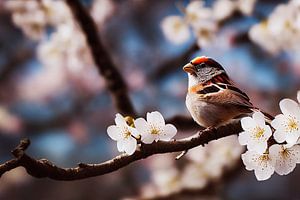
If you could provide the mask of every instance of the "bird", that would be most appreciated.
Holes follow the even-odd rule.
[[[221,64],[209,57],[203,56],[195,58],[189,63],[184,66],[183,69],[188,75],[188,89],[186,97],[186,106],[192,117],[200,126],[207,128],[216,128],[240,119],[243,117],[251,115],[255,111],[259,111],[259,108],[254,107],[246,93],[239,89],[229,77]],[[262,112],[268,118],[273,118],[268,113]]]

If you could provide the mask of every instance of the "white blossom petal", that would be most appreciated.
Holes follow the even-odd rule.
[[[248,171],[254,170],[256,165],[255,164],[255,159],[252,159],[256,157],[257,153],[256,153],[252,151],[246,151],[245,153],[241,155],[242,160],[245,166]]]
[[[293,148],[293,152],[294,156],[296,159],[296,163],[300,163],[300,145],[295,145],[291,148]]]
[[[144,118],[139,118],[135,120],[134,123],[137,130],[141,136],[142,142],[143,140],[143,138],[147,136],[147,134],[148,136],[151,128],[150,126]]]
[[[283,123],[286,119],[286,117],[282,114],[280,114],[276,116],[274,120],[272,120],[271,124],[273,128],[277,129],[275,130],[280,130],[284,129]]]
[[[286,137],[284,138],[286,138],[286,142],[289,144],[296,144],[300,135],[300,132],[298,131],[294,131],[292,132],[286,133]]]
[[[128,130],[130,131],[131,135],[135,137],[139,137],[140,134],[139,133],[137,129],[132,127],[128,126]]]
[[[124,141],[123,145],[123,149],[128,155],[132,155],[135,151],[137,146],[137,142],[134,138],[130,137],[125,140]]]
[[[298,104],[294,101],[290,99],[284,99],[280,101],[279,105],[281,110],[284,115],[300,116],[300,109]]]
[[[268,179],[273,175],[274,171],[274,167],[270,164],[264,164],[260,165],[260,168],[256,169],[254,172],[257,179],[259,181],[267,180]]]
[[[241,124],[243,129],[247,131],[249,131],[256,127],[256,123],[255,122],[251,117],[245,117],[241,119]]]
[[[264,115],[260,112],[254,112],[252,116],[253,120],[260,126],[264,126],[265,124],[265,119]]]
[[[300,89],[297,93],[297,100],[299,104],[300,102]]]
[[[248,142],[250,138],[249,137],[249,133],[244,131],[245,132],[241,132],[238,137],[238,140],[241,145],[247,145]]]
[[[271,127],[269,125],[265,125],[264,127],[265,131],[263,137],[264,138],[267,140],[268,139],[271,137],[272,133]]]
[[[155,135],[151,134],[145,134],[147,135],[143,135],[141,139],[143,143],[148,144],[150,144],[154,142],[155,139],[156,141],[156,139]]]
[[[124,118],[121,114],[117,113],[115,118],[115,122],[118,127],[124,126],[127,125],[127,124]]]
[[[153,111],[155,112],[147,113],[147,122],[157,126],[160,127],[166,126],[165,125],[165,121],[162,115],[157,111]]]
[[[176,127],[175,126],[171,124],[166,124],[168,125],[165,125],[163,132],[159,137],[161,140],[168,141],[170,140],[176,135],[177,131]]]
[[[107,128],[107,132],[110,138],[116,141],[121,139],[122,137],[120,129],[116,126],[114,125],[112,125]]]
[[[118,140],[117,143],[117,148],[119,152],[124,152],[124,147],[125,141],[123,140]]]
[[[247,146],[248,150],[251,151],[258,152],[256,153],[262,154],[266,151],[267,147],[267,141],[260,141],[250,140]]]
[[[300,155],[300,149],[296,147],[286,148],[282,145],[274,144],[276,145],[272,145],[269,149],[270,155],[272,159],[272,162],[275,168],[276,173],[277,173],[280,175],[286,175],[293,171],[296,166],[296,164]]]
[[[273,135],[275,140],[279,143],[281,143],[285,141],[286,139],[286,135],[283,131],[277,130],[276,130]]]

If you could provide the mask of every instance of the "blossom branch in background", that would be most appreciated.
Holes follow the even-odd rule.
[[[205,187],[201,188],[186,188],[163,195],[155,195],[151,197],[144,197],[142,196],[137,199],[144,200],[158,200],[179,199],[189,199],[195,197],[213,197],[217,194],[221,192],[219,191],[224,189],[224,187],[219,187],[220,185],[224,185],[228,184],[234,180],[242,171],[242,162],[237,162],[232,168],[226,169],[222,176],[220,178],[213,180],[210,181]]]
[[[97,29],[95,23],[90,15],[78,0],[66,0],[66,2],[69,6],[73,14],[81,28],[86,37],[87,42],[91,51],[94,61],[100,73],[102,74],[106,81],[107,88],[111,92],[116,108],[120,113],[128,115],[135,116],[136,114],[133,106],[127,92],[127,87],[125,82],[123,78],[119,72],[116,68],[104,47],[99,37]]]
[[[8,161],[0,166],[0,176],[9,171],[20,166],[24,167],[29,174],[34,177],[39,178],[47,177],[56,180],[62,180],[69,181],[83,179],[102,175],[116,171],[128,165],[133,162],[146,158],[153,155],[167,153],[184,151],[198,146],[207,144],[211,141],[231,135],[238,134],[242,129],[240,123],[223,126],[217,129],[206,129],[198,132],[190,137],[178,140],[168,141],[160,141],[149,144],[141,144],[140,149],[135,151],[132,155],[123,154],[105,162],[98,164],[88,164],[80,163],[76,168],[61,168],[53,164],[49,161],[45,159],[35,159],[26,154],[25,151],[30,144],[30,140],[22,140],[20,144],[12,153],[16,158]]]
[[[181,55],[166,61],[159,65],[155,71],[150,75],[152,80],[155,80],[160,79],[170,73],[170,70],[172,73],[172,71],[180,69],[184,64],[186,64],[189,59],[190,56],[196,51],[200,49],[196,43],[192,45]]]

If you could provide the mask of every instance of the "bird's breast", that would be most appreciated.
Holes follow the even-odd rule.
[[[203,100],[196,94],[188,94],[186,97],[186,106],[190,113],[192,117],[200,126],[207,127],[216,127],[224,123],[230,119],[233,115],[232,111],[227,107],[223,105],[212,103],[208,101]]]

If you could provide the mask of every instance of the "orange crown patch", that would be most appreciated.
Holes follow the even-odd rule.
[[[203,62],[205,62],[209,60],[209,58],[205,56],[200,56],[202,57],[197,57],[192,60],[191,63],[195,65],[197,65]]]

